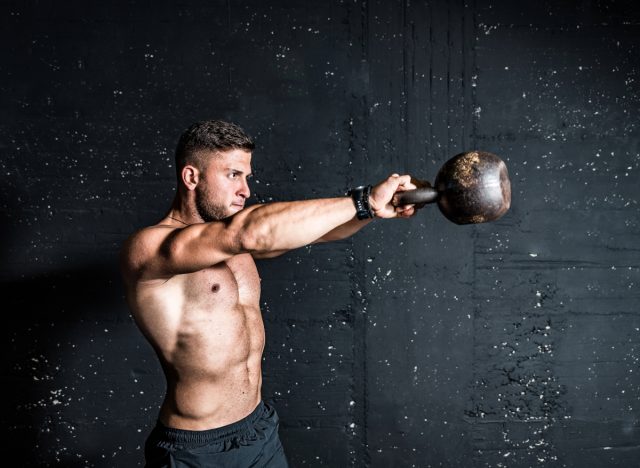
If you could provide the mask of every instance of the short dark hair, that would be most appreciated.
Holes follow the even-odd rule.
[[[251,152],[255,147],[253,140],[246,134],[242,128],[235,124],[219,120],[205,120],[193,124],[180,136],[175,153],[176,171],[179,179],[182,168],[188,164],[192,164],[201,170],[205,170],[208,160],[203,153],[208,151],[213,152],[224,151],[234,149],[241,149]]]

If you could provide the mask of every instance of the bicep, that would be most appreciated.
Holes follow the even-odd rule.
[[[140,279],[160,278],[189,273],[205,269],[224,261],[241,252],[238,239],[234,238],[234,233],[222,222],[199,224],[180,229],[171,229],[168,233],[166,228],[157,228],[149,230],[131,242],[128,251],[129,263]]]
[[[173,232],[162,242],[159,248],[157,257],[172,274],[182,274],[201,270],[225,261],[233,256],[243,252],[240,235],[228,226],[221,222],[196,224]]]

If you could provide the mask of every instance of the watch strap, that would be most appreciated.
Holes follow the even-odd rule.
[[[350,189],[347,194],[352,198],[355,206],[357,219],[361,220],[374,218],[375,215],[370,206],[369,199],[372,187],[371,185],[363,185]]]

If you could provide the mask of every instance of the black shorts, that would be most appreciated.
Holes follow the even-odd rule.
[[[287,468],[288,464],[278,434],[279,419],[275,410],[269,405],[261,401],[252,413],[240,421],[215,429],[199,431],[185,430],[169,428],[158,422],[147,439],[145,446],[146,468],[175,467],[245,468],[252,467]]]

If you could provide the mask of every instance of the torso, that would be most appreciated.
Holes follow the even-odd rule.
[[[191,430],[211,429],[238,421],[252,412],[261,399],[261,361],[265,340],[263,323],[259,307],[260,293],[260,280],[253,258],[247,253],[203,270],[162,279],[135,282],[127,287],[127,297],[135,320],[158,354],[167,379],[167,393],[160,411],[160,421],[170,427]]]

